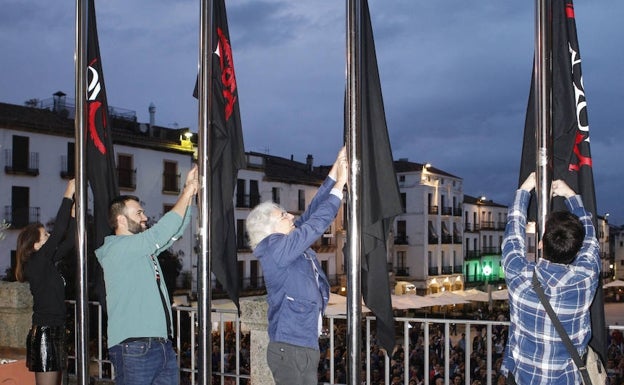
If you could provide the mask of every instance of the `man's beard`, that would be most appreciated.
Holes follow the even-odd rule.
[[[126,216],[128,224],[128,231],[132,233],[133,234],[137,234],[144,231],[145,230],[141,223],[133,220]]]

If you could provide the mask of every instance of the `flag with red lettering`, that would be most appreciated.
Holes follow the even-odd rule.
[[[551,0],[552,28],[552,137],[548,147],[552,149],[552,180],[562,179],[576,192],[581,195],[585,207],[592,215],[595,228],[597,224],[597,216],[588,120],[586,101],[581,68],[581,58],[578,43],[573,0]],[[535,89],[531,88],[526,118],[519,183],[520,185],[536,167],[535,148],[537,117],[534,107],[534,99]],[[604,295],[600,282],[591,308],[592,322],[592,338],[589,344],[604,357],[606,345],[604,307]],[[552,199],[551,211],[567,210],[563,198]],[[536,219],[536,199],[532,199],[529,211],[531,219]]]
[[[236,233],[233,200],[237,179],[238,170],[246,166],[246,162],[239,108],[238,92],[224,0],[214,0],[214,28],[212,50],[212,117],[209,132],[210,151],[212,158],[212,178],[210,182],[212,210],[210,219],[212,224],[211,248],[212,271],[225,290],[232,301],[239,307],[239,286]],[[197,82],[194,94],[197,98]]]
[[[377,340],[390,356],[393,352],[395,341],[394,319],[391,301],[388,271],[388,256],[387,245],[389,233],[392,229],[395,217],[402,212],[400,196],[389,139],[377,62],[372,26],[367,1],[363,0],[361,31],[362,35],[361,100],[362,117],[361,121],[362,167],[362,190],[360,196],[362,200],[362,262],[361,272],[362,292],[365,304],[372,310],[376,317]],[[348,118],[345,114],[345,123]]]
[[[108,208],[110,201],[118,195],[117,175],[106,93],[100,53],[94,4],[94,0],[89,0],[88,7],[87,65],[87,104],[88,114],[87,125],[86,166],[87,178],[93,194],[94,236],[93,249],[97,248],[103,244],[104,238],[112,232],[108,224]],[[99,301],[105,309],[105,293],[102,268],[96,258],[91,258],[90,262],[93,278],[92,286]]]

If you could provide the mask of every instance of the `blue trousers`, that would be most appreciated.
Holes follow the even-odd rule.
[[[171,341],[161,338],[145,338],[127,340],[109,349],[109,357],[115,368],[115,385],[179,385],[179,369],[175,352],[174,352]]]

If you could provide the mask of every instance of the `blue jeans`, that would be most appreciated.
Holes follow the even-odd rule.
[[[127,340],[109,349],[109,357],[115,368],[115,385],[179,385],[179,370],[176,355],[173,349],[171,341],[161,338],[145,338]]]

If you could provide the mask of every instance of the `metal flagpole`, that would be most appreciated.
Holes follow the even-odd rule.
[[[88,0],[76,0],[75,53],[75,93],[76,105],[74,127],[75,125],[75,141],[78,149],[75,153],[76,177],[75,199],[76,203],[75,211],[77,228],[76,241],[77,260],[76,273],[77,298],[75,311],[76,317],[76,328],[75,332],[77,367],[77,385],[88,385],[88,365],[89,361],[88,350],[88,310],[87,263],[86,215],[88,201],[86,196],[87,186],[85,154],[86,148],[86,131],[88,115],[86,95],[87,91],[87,43],[88,13]]]
[[[551,107],[552,85],[552,4],[552,0],[536,0],[535,37],[534,90],[535,94],[536,128],[535,152],[536,156],[536,187],[537,207],[536,230],[536,244],[541,240],[549,209],[550,183],[552,176],[552,122]],[[541,259],[541,249],[536,248],[536,257]]]
[[[346,16],[347,22],[347,80],[346,113],[348,118],[347,139],[347,151],[350,169],[348,202],[349,208],[348,226],[347,233],[348,237],[347,266],[347,315],[348,355],[347,382],[351,385],[360,385],[361,381],[361,316],[362,312],[361,303],[361,232],[362,202],[359,197],[362,185],[361,168],[362,150],[361,133],[361,0],[348,0]]]
[[[199,230],[200,254],[198,260],[198,290],[199,344],[198,348],[199,362],[199,385],[211,385],[211,319],[210,314],[211,292],[211,258],[212,254],[211,245],[212,232],[211,213],[212,209],[211,192],[207,185],[212,179],[212,156],[210,150],[211,134],[212,79],[213,4],[213,0],[202,0],[200,6],[199,66],[198,91],[199,112],[198,129],[198,162],[200,179],[199,200]]]

